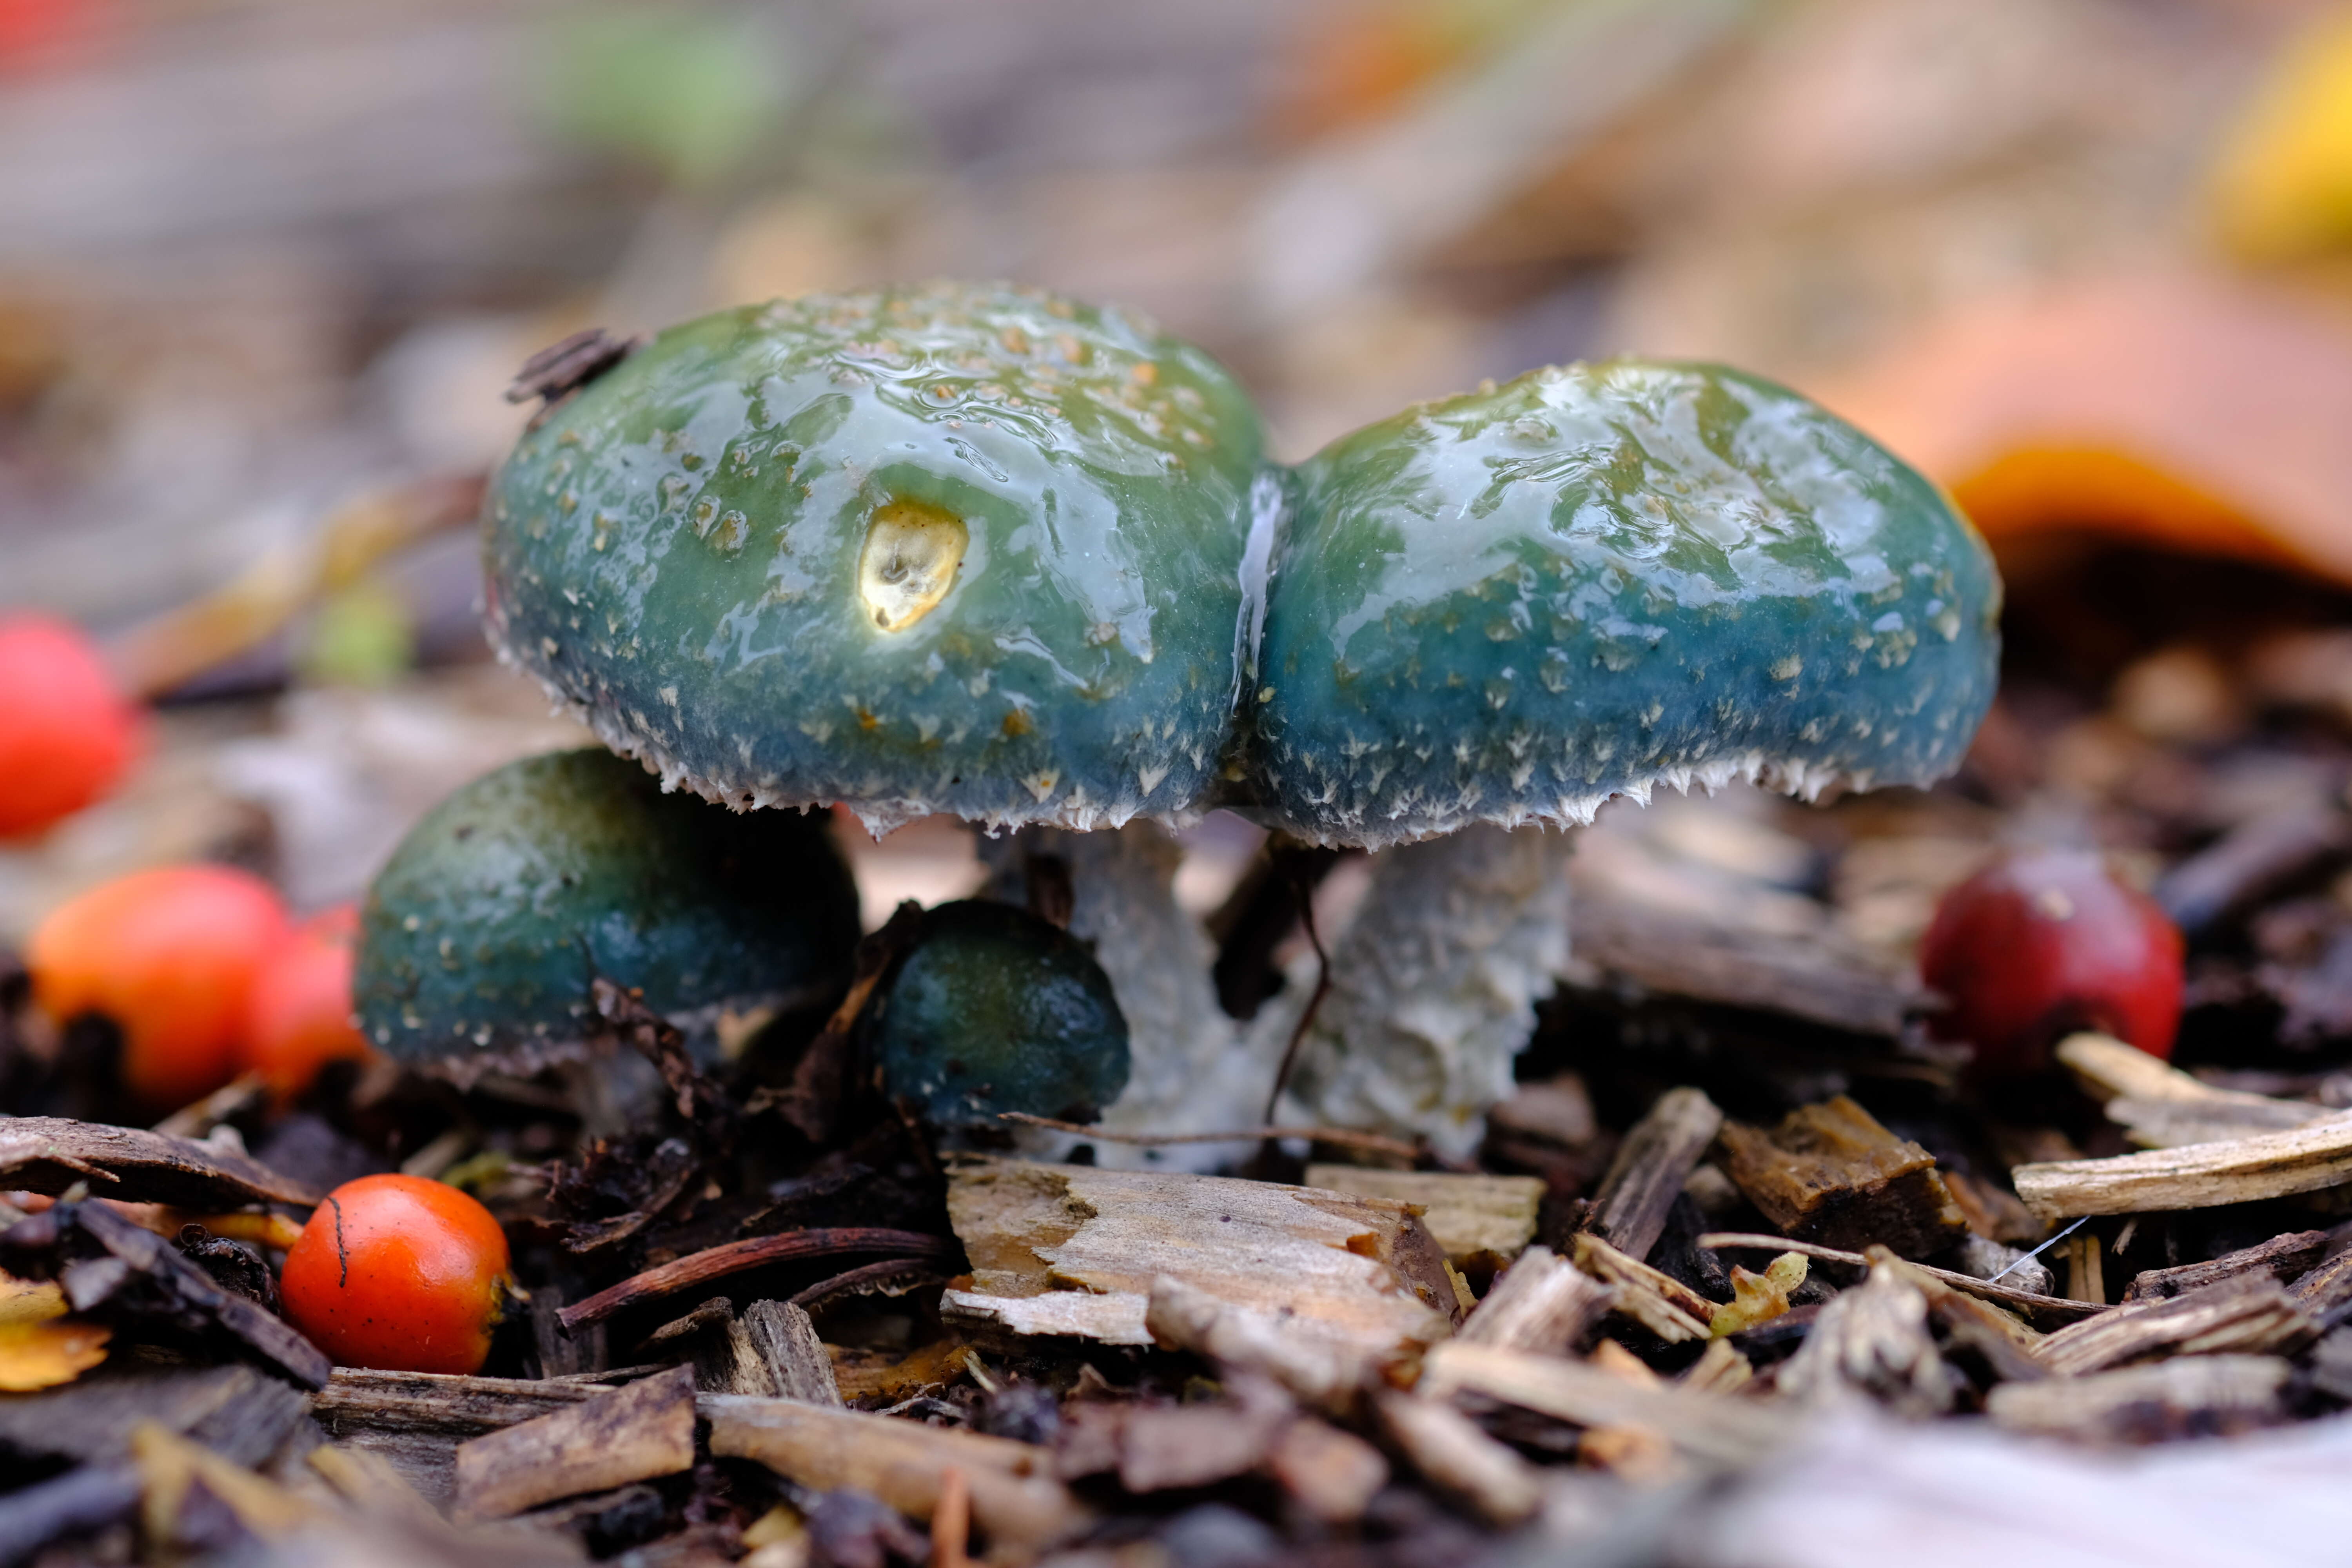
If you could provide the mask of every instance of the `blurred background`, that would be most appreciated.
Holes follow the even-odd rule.
[[[203,856],[260,865],[304,908],[354,895],[413,816],[466,777],[572,733],[487,658],[475,626],[469,489],[524,417],[500,393],[530,352],[586,325],[630,332],[744,300],[940,275],[1002,276],[1139,306],[1223,358],[1261,399],[1286,458],[1416,399],[1565,360],[1628,352],[1729,360],[1829,401],[1949,486],[2000,547],[2011,588],[2011,684],[1966,778],[1936,806],[1801,824],[1765,805],[1652,815],[1579,871],[1720,913],[1724,878],[1752,892],[1751,920],[1902,952],[1933,898],[2015,821],[2057,803],[2079,830],[2157,868],[2300,803],[2322,803],[2328,868],[2349,853],[2338,810],[2352,729],[2352,7],[2271,0],[0,0],[0,611],[37,605],[81,622],[157,707],[142,766],[120,795],[0,856],[0,944],[69,891],[134,865]],[[973,871],[961,839],[920,829],[865,857],[869,906],[954,891]],[[1190,896],[1205,910],[1231,882],[1205,872]]]

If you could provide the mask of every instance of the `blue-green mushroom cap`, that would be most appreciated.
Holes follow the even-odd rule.
[[[592,748],[533,757],[503,767],[457,790],[416,825],[373,882],[363,906],[353,996],[363,1032],[392,1056],[420,1059],[577,1041],[584,1032],[593,977],[643,989],[646,1004],[707,1039],[719,1009],[824,1003],[845,981],[859,932],[857,890],[823,817],[780,811],[742,816],[662,788],[638,763]]]
[[[1004,1110],[1088,1122],[1125,1088],[1130,1070],[1128,1028],[1108,977],[1078,939],[1023,909],[991,901],[967,900],[927,910],[919,942],[899,963],[868,1015],[867,1040],[886,1093],[911,1103],[932,1125],[951,1130],[1004,1129],[996,1117]]]
[[[1955,768],[1990,702],[1996,682],[2000,582],[1983,542],[1936,486],[1848,424],[1786,388],[1719,366],[1619,361],[1537,371],[1500,386],[1422,405],[1336,440],[1297,470],[1293,506],[1276,544],[1247,722],[1254,784],[1290,831],[1320,842],[1374,846],[1444,833],[1472,823],[1580,825],[1610,796],[1752,778],[1814,798],[1827,788],[1928,783]]]
[[[996,826],[1044,823],[1081,829],[1188,813],[1214,771],[1238,684],[1242,557],[1255,494],[1265,500],[1260,425],[1246,397],[1214,361],[1130,312],[1013,288],[946,284],[730,309],[671,329],[551,408],[513,448],[486,501],[487,625],[501,654],[535,673],[618,752],[646,760],[668,784],[738,807],[845,802],[877,830],[919,815],[946,811]]]

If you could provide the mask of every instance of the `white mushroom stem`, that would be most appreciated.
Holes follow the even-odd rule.
[[[1201,925],[1175,900],[1172,882],[1182,854],[1174,838],[1155,824],[1137,820],[1121,827],[1083,834],[1029,828],[1003,839],[982,841],[983,858],[1002,867],[1028,850],[1059,856],[1069,868],[1073,898],[1070,931],[1089,944],[1111,983],[1129,1030],[1130,1077],[1126,1089],[1099,1119],[1106,1131],[1177,1134],[1244,1129],[1260,1124],[1283,1043],[1276,1039],[1270,1056],[1256,1050],[1217,1004],[1212,973],[1215,952]],[[1249,1142],[1152,1146],[1093,1141],[1096,1163],[1115,1168],[1208,1171],[1245,1159],[1255,1146]],[[1087,1138],[1032,1129],[1018,1140],[1032,1153],[1058,1158]]]
[[[1331,949],[1330,987],[1299,1047],[1278,1121],[1351,1127],[1426,1138],[1441,1153],[1466,1157],[1483,1139],[1486,1110],[1513,1090],[1513,1061],[1533,1033],[1535,1005],[1551,992],[1569,955],[1568,833],[1478,826],[1379,854],[1359,913]],[[1313,988],[1309,967],[1259,1016],[1255,1056],[1276,1059]]]

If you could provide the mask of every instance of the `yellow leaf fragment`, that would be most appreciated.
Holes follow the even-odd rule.
[[[142,1521],[148,1540],[153,1543],[171,1542],[192,1486],[199,1480],[248,1530],[265,1540],[282,1538],[316,1521],[320,1507],[275,1483],[149,1420],[132,1429],[130,1447],[142,1489]]]
[[[29,1392],[66,1384],[104,1360],[111,1331],[100,1326],[66,1317],[67,1307],[60,1289],[54,1282],[20,1280],[0,1273],[0,1392]]]
[[[2215,173],[2212,197],[2223,237],[2239,254],[2260,261],[2286,259],[2331,249],[2352,241],[2352,16],[2338,14],[2326,18],[2289,47],[2233,136]]]
[[[1711,1337],[1722,1338],[1780,1316],[1790,1310],[1789,1294],[1803,1284],[1809,1268],[1804,1256],[1791,1252],[1779,1255],[1761,1275],[1735,1265],[1729,1272],[1735,1300],[1717,1308],[1710,1322]]]

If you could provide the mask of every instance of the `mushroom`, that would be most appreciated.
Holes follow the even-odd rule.
[[[999,1112],[1016,1111],[1075,1121],[1091,1121],[1124,1089],[1129,1075],[1129,1034],[1109,979],[1078,940],[1038,916],[1005,903],[964,900],[926,910],[916,942],[899,961],[866,1017],[867,1044],[886,1092],[950,1134],[1005,1133]]]
[[[409,833],[373,883],[364,905],[353,992],[362,1030],[378,1047],[407,1060],[478,1055],[530,1064],[580,1040],[590,1006],[590,982],[598,975],[642,991],[646,1005],[677,1022],[702,1056],[713,1056],[720,1015],[829,1005],[846,979],[857,935],[857,894],[848,867],[820,818],[782,812],[743,819],[686,795],[666,795],[641,767],[593,748],[525,758],[474,781],[441,803]]]
[[[2000,583],[1981,540],[1934,486],[1848,424],[1784,388],[1720,367],[1622,361],[1546,370],[1424,405],[1339,438],[1299,468],[1297,506],[1278,541],[1245,720],[1248,773],[1270,816],[1310,842],[1381,849],[1369,894],[1333,956],[1332,985],[1301,1047],[1290,1090],[1307,1117],[1420,1134],[1454,1154],[1473,1149],[1567,952],[1566,835],[1611,797],[1753,780],[1817,801],[1832,790],[1930,783],[1957,766],[1996,683]]]
[[[1204,942],[1191,932],[1197,972],[1166,980],[1169,954],[1104,940],[1155,900],[1160,927],[1177,929],[1164,823],[1194,815],[1221,765],[1248,633],[1243,578],[1251,522],[1278,500],[1255,410],[1220,365],[1134,313],[1013,288],[942,284],[730,309],[674,328],[548,405],[495,478],[486,507],[487,623],[492,642],[621,753],[642,760],[665,784],[740,809],[842,803],[877,835],[923,814],[952,813],[994,833],[1043,826],[1087,837],[1112,897],[1081,888],[1074,931],[1098,941],[1133,1036],[1135,1079],[1112,1119],[1160,1122],[1180,1111],[1198,1058],[1240,1048],[1215,1010]]]

